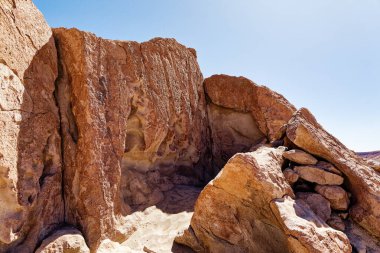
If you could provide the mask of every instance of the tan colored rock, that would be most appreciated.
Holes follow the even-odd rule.
[[[295,197],[281,170],[284,161],[282,157],[283,147],[278,149],[263,147],[254,152],[234,155],[225,166],[215,179],[208,184],[201,193],[196,203],[195,210],[189,229],[182,235],[176,238],[176,242],[189,246],[196,252],[325,252],[350,252],[351,247],[346,236],[342,233],[329,228],[326,224],[311,211],[309,206],[295,203],[289,196]],[[316,222],[315,226],[310,220]]]
[[[284,198],[274,200],[271,204],[272,211],[282,225],[282,227],[288,237],[288,246],[291,252],[353,252],[347,236],[343,233],[330,228],[312,211],[310,210],[309,206],[304,204],[306,202],[294,200],[288,196]]]
[[[294,166],[294,171],[303,179],[309,182],[317,183],[321,185],[341,185],[344,181],[343,177],[340,176],[336,174],[328,172],[315,166]]]
[[[294,149],[284,152],[284,157],[289,160],[298,164],[305,165],[315,165],[318,161],[316,158],[309,154],[301,150],[297,149]]]
[[[90,251],[86,244],[86,243],[81,233],[77,229],[71,228],[63,228],[51,234],[48,238],[44,239],[41,245],[35,252],[38,253],[59,253],[57,252],[64,253],[90,253]]]
[[[244,152],[248,151],[250,147],[266,139],[271,142],[276,140],[283,135],[284,126],[296,110],[294,106],[287,101],[284,97],[264,86],[257,85],[248,79],[243,77],[237,77],[225,75],[214,75],[204,80],[205,91],[209,99],[207,108],[212,141],[212,152],[214,160],[214,169],[218,172],[231,156],[238,152]]]
[[[341,187],[337,186],[325,186],[317,185],[315,188],[316,191],[327,199],[330,203],[332,208],[336,210],[347,210],[350,202],[349,199],[347,192]]]
[[[57,60],[55,47],[51,31],[41,14],[35,7],[31,1],[12,0],[3,0],[0,5],[0,174],[0,252],[33,252],[37,244],[44,236],[52,231],[63,219],[63,203],[61,193],[61,150],[59,131],[59,117],[53,94],[55,90],[54,82],[57,76]]]
[[[316,215],[320,217],[325,222],[330,218],[331,214],[330,202],[321,195],[319,194],[307,192],[300,192],[296,194],[297,198],[298,199],[304,201]]]
[[[293,184],[298,181],[299,177],[299,175],[291,169],[289,168],[288,168],[283,171],[284,176],[288,183],[292,185]]]
[[[324,170],[338,175],[342,175],[342,173],[334,166],[330,163],[323,161],[319,161],[316,165],[316,167],[320,168]]]
[[[289,122],[286,133],[289,140],[302,149],[312,154],[327,160],[343,173],[347,181],[349,190],[356,201],[350,212],[350,216],[358,223],[374,235],[380,237],[380,175],[365,163],[353,152],[348,149],[334,137],[328,133],[318,124],[316,120],[306,108],[301,108]]]
[[[208,146],[206,108],[202,83],[203,79],[193,51],[179,44],[173,39],[165,39],[157,38],[140,44],[132,41],[114,41],[102,39],[91,34],[72,29],[55,29],[54,34],[59,53],[61,74],[58,82],[58,101],[61,113],[63,138],[64,139],[66,218],[71,224],[82,227],[85,238],[92,250],[97,249],[101,238],[107,238],[115,242],[122,242],[128,235],[134,224],[123,224],[123,217],[133,210],[156,204],[163,198],[162,189],[167,191],[171,187],[167,182],[185,183],[181,176],[185,175],[198,183],[208,177],[202,158]]]

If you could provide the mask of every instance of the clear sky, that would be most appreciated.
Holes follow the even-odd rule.
[[[380,150],[380,0],[212,0],[74,0],[33,0],[52,27],[76,27],[82,30],[90,31],[104,38],[114,39],[144,41],[154,37],[174,37],[181,43],[197,50],[200,67],[205,77],[220,73],[247,77],[257,83],[265,85],[282,94],[298,107],[308,107],[323,126],[350,148],[359,151]]]

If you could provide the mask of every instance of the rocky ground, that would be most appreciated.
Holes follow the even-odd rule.
[[[155,38],[146,42],[108,40],[76,29],[51,29],[30,0],[3,0],[0,8],[0,252],[42,253],[65,252],[185,252],[364,252],[371,253],[380,252],[380,152],[354,153],[324,129],[306,108],[298,109],[280,94],[243,77],[216,75],[204,79],[198,64],[196,51],[180,44],[174,39]]]

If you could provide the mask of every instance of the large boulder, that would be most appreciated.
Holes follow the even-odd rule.
[[[347,182],[347,187],[352,194],[353,202],[353,206],[350,210],[351,217],[358,223],[375,236],[380,237],[380,175],[368,165],[352,151],[347,148],[334,137],[324,130],[322,126],[318,124],[313,115],[307,109],[301,108],[288,123],[286,132],[287,138],[296,145],[306,151],[314,155],[322,158],[333,164],[338,170],[342,172]]]
[[[261,142],[269,142],[277,140],[283,134],[283,127],[288,121],[296,110],[294,106],[290,103],[281,95],[264,86],[259,86],[247,78],[224,75],[214,75],[204,80],[205,91],[208,98],[207,108],[212,142],[212,150],[214,166],[214,171],[219,171],[224,165],[230,157],[239,152],[248,152],[252,146]]]
[[[40,13],[30,0],[3,0],[0,6],[0,152],[0,252],[33,252],[37,243],[53,230],[59,223],[63,222],[63,201],[61,193],[61,146],[60,142],[58,109],[55,103],[54,95],[57,72],[57,56],[51,30]]]
[[[169,190],[175,184],[199,183],[208,176],[202,161],[208,145],[206,107],[202,83],[203,79],[197,63],[194,50],[181,45],[174,40],[157,38],[140,44],[132,41],[112,41],[96,37],[92,34],[72,29],[55,29],[54,33],[60,61],[60,77],[57,82],[58,86],[58,102],[61,114],[65,167],[64,181],[65,185],[66,217],[67,221],[81,228],[91,249],[96,249],[103,237],[119,243],[126,238],[131,225],[123,225],[122,217],[136,209],[156,204],[163,199],[163,191]]]
[[[176,238],[176,242],[189,246],[197,252],[345,252],[350,252],[351,248],[348,239],[343,233],[330,228],[324,221],[317,216],[305,202],[295,202],[294,194],[281,171],[284,161],[282,156],[284,148],[270,148],[262,147],[254,152],[237,154],[231,158],[215,179],[208,184],[201,193],[196,203],[194,212],[189,229]]]

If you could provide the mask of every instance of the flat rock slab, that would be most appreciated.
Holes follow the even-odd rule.
[[[313,165],[317,164],[318,160],[310,154],[298,149],[295,149],[291,150],[284,152],[283,157],[298,164],[305,165]]]
[[[336,210],[347,210],[350,202],[349,199],[347,192],[341,187],[337,186],[325,186],[317,185],[315,188],[316,191],[327,199],[330,203],[332,208]]]
[[[289,168],[288,168],[283,171],[283,173],[285,178],[289,184],[293,184],[298,181],[299,177],[299,175],[291,169]]]
[[[316,165],[317,167],[329,172],[340,175],[342,175],[342,171],[341,173],[335,166],[328,162],[323,161],[319,161]]]
[[[296,166],[295,168],[294,166],[294,171],[298,173],[301,178],[307,181],[315,183],[322,185],[341,185],[344,181],[343,177],[340,176],[333,173],[328,172],[315,166]]]

